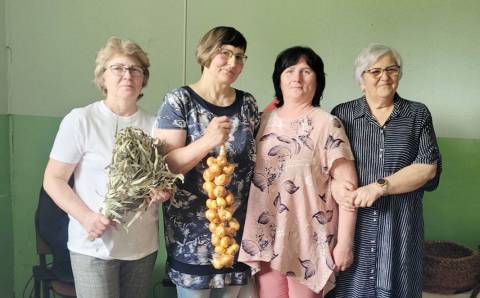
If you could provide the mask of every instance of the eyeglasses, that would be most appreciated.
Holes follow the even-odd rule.
[[[224,59],[229,60],[233,57],[235,57],[235,61],[236,61],[243,64],[244,63],[245,63],[248,57],[246,55],[242,54],[236,54],[232,51],[224,48],[220,48],[219,47],[218,52]]]
[[[142,67],[136,66],[130,66],[128,67],[124,65],[120,64],[115,64],[107,67],[114,75],[119,76],[123,76],[128,71],[132,77],[140,77],[144,74],[144,70]]]
[[[364,73],[368,73],[375,78],[380,78],[384,72],[390,77],[395,77],[399,75],[400,70],[400,66],[396,65],[392,65],[385,68],[373,68],[365,70]]]

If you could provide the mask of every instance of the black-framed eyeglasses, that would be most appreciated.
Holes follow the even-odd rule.
[[[144,70],[142,67],[138,66],[126,66],[122,64],[114,64],[106,67],[115,75],[118,76],[122,76],[128,71],[132,77],[139,77],[143,75],[144,74]]]
[[[368,73],[375,78],[378,78],[382,76],[383,72],[385,72],[388,76],[393,77],[398,76],[400,72],[401,67],[397,65],[392,65],[385,68],[373,68],[365,70],[364,73]]]
[[[230,58],[235,57],[235,60],[240,63],[245,63],[248,58],[249,57],[243,54],[236,54],[232,51],[228,49],[223,48],[219,48],[218,51],[218,52],[221,56],[227,60],[232,59]]]

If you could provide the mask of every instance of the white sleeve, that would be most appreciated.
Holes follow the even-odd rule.
[[[73,110],[63,118],[58,131],[50,154],[50,158],[56,160],[67,163],[77,164],[83,156],[85,142],[84,131],[82,123],[82,114],[78,111]]]

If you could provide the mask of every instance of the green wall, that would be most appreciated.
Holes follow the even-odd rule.
[[[480,138],[480,119],[474,112],[480,110],[480,88],[476,88],[480,74],[480,42],[480,3],[476,0],[420,0],[416,1],[340,0],[304,0],[300,1],[272,0],[244,0],[240,2],[220,0],[198,1],[179,0],[99,1],[70,1],[58,0],[28,1],[5,0],[7,5],[7,29],[8,43],[11,50],[10,67],[9,114],[62,116],[73,107],[86,105],[99,95],[91,83],[95,53],[110,35],[133,38],[149,51],[152,62],[152,78],[141,105],[152,111],[156,110],[165,92],[183,83],[184,70],[187,83],[195,81],[200,74],[194,58],[195,46],[202,34],[212,27],[221,24],[234,26],[244,33],[249,43],[247,52],[249,60],[237,85],[253,93],[262,104],[270,100],[273,93],[270,77],[276,55],[286,47],[297,44],[310,45],[325,59],[327,82],[324,106],[329,109],[339,102],[358,96],[360,93],[352,78],[353,61],[361,49],[372,42],[383,42],[397,48],[404,58],[404,74],[399,91],[404,97],[420,100],[428,105],[434,116],[434,124],[440,136],[458,138]]]
[[[13,262],[13,252],[14,248],[12,238],[12,203],[10,189],[10,130],[8,112],[7,62],[7,55],[5,22],[5,0],[0,0],[0,207],[0,259],[3,263],[0,267],[0,297],[12,297],[13,293],[13,273],[14,269]]]
[[[7,86],[7,55],[5,21],[5,0],[0,0],[0,115],[6,114],[8,113]]]
[[[10,166],[9,117],[6,115],[0,115],[0,207],[0,259],[3,263],[0,267],[0,297],[12,297],[13,289],[13,268],[13,260],[14,244],[12,236],[13,229],[12,224],[12,203],[10,191]]]
[[[13,214],[13,225],[14,257],[15,269],[14,276],[16,297],[20,297],[26,282],[31,275],[32,271],[32,265],[37,263],[35,243],[34,215],[37,205],[39,192],[42,181],[43,172],[53,140],[52,136],[58,128],[60,119],[51,117],[29,116],[17,116],[15,115],[11,117],[12,145],[13,150],[12,159],[13,170],[12,177],[12,192],[13,202],[12,206]]]
[[[9,113],[19,115],[63,116],[74,107],[85,105],[99,98],[99,93],[92,82],[96,52],[104,45],[108,37],[113,35],[137,41],[148,53],[152,64],[150,82],[140,103],[150,111],[157,109],[161,98],[165,92],[178,86],[182,81],[184,14],[184,2],[179,0],[101,1],[71,1],[57,0],[29,1],[5,0],[7,4],[7,28],[11,50]]]
[[[480,174],[480,118],[474,113],[480,111],[480,90],[477,86],[480,79],[480,3],[476,0],[420,0],[416,1],[340,0],[314,0],[292,1],[281,0],[205,1],[173,0],[103,1],[83,0],[70,1],[58,0],[30,1],[0,0],[0,159],[2,179],[0,183],[0,202],[13,205],[0,211],[0,243],[14,243],[1,251],[1,258],[11,262],[0,269],[0,298],[13,289],[19,298],[35,261],[33,217],[46,160],[61,117],[74,107],[85,105],[99,98],[99,94],[92,83],[95,53],[110,35],[134,39],[148,51],[152,64],[150,81],[140,104],[152,113],[156,111],[166,91],[198,79],[200,72],[194,58],[195,47],[202,34],[213,26],[230,25],[237,27],[247,38],[249,59],[236,86],[255,94],[261,108],[271,99],[273,92],[270,78],[275,57],[284,48],[298,44],[311,46],[323,57],[326,66],[327,84],[323,105],[326,110],[343,101],[357,97],[360,93],[352,78],[352,63],[359,51],[371,42],[382,42],[397,48],[404,58],[404,73],[399,90],[402,96],[427,103],[432,113],[444,160],[444,171],[439,189],[425,196],[425,222],[427,239],[449,239],[474,247],[480,244],[479,199],[475,186]],[[162,279],[165,254],[162,250],[157,261],[154,277],[156,283]],[[174,293],[158,287],[157,296],[171,297]]]
[[[271,76],[276,55],[285,48],[298,44],[311,46],[324,60],[327,79],[323,106],[329,110],[338,103],[361,95],[352,78],[353,63],[360,50],[372,42],[382,42],[397,48],[404,58],[404,76],[398,90],[403,97],[425,102],[434,115],[434,124],[438,134],[443,137],[480,138],[480,118],[475,113],[480,110],[480,88],[476,88],[480,77],[480,41],[480,2],[476,0],[422,0],[414,1],[342,0],[264,1],[246,0],[237,5],[233,1],[211,0],[207,1],[188,1],[187,12],[187,82],[195,81],[199,73],[194,57],[194,48],[202,34],[210,28],[219,24],[229,24],[238,28],[248,39],[248,61],[237,85],[252,92],[260,103],[265,103],[271,99],[273,94]]]
[[[463,139],[439,138],[439,145],[443,160],[443,171],[439,187],[436,191],[425,195],[424,202],[425,230],[426,238],[432,240],[454,240],[478,250],[480,244],[480,203],[478,190],[480,173],[480,139]]]

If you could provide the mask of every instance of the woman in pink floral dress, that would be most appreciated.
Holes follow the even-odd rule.
[[[356,176],[351,149],[341,121],[318,107],[326,83],[322,59],[311,48],[293,47],[280,53],[276,60],[273,79],[277,100],[276,108],[263,114],[260,129],[257,135],[257,158],[254,176],[250,192],[245,226],[239,260],[252,267],[252,272],[256,273],[260,297],[321,297],[334,287],[335,271],[344,270],[352,263],[352,245],[356,214],[352,199],[346,191],[344,198],[336,198],[341,204],[340,209],[330,193],[330,180],[338,179],[351,184],[353,190],[356,186]]]

